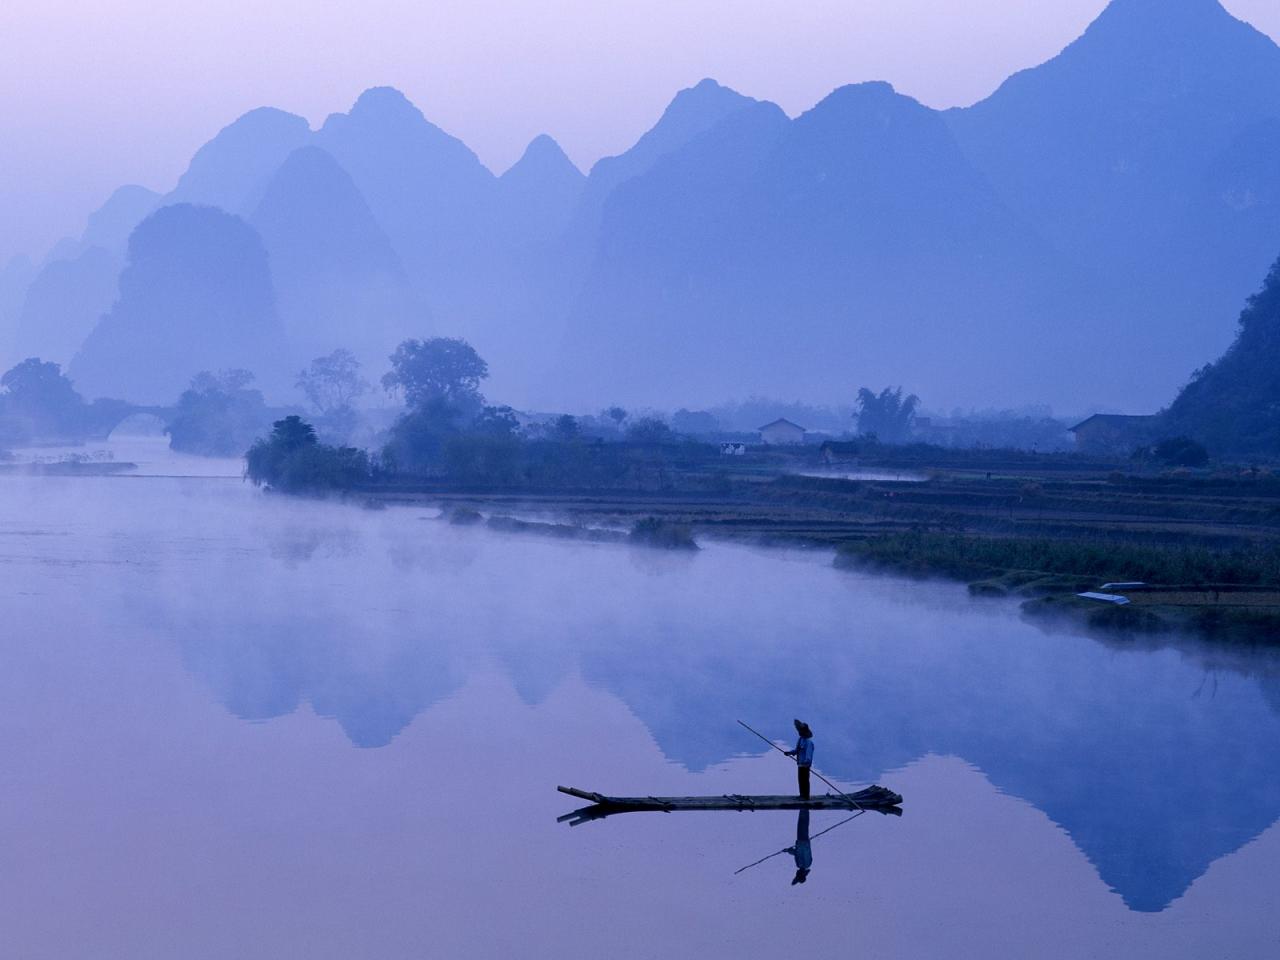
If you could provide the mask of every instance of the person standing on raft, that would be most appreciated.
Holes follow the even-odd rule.
[[[796,719],[794,724],[799,736],[796,748],[792,751],[785,751],[786,755],[796,758],[797,766],[799,794],[802,800],[808,800],[810,796],[810,775],[814,752],[813,733],[810,727],[803,721]]]

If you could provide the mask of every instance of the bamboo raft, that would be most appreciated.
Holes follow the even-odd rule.
[[[612,797],[571,787],[558,786],[559,792],[588,801],[591,805],[561,816],[556,822],[569,822],[571,826],[617,814],[632,812],[796,810],[862,810],[900,816],[903,797],[877,784],[849,795],[827,794],[805,800],[793,795],[728,795],[695,797]]]

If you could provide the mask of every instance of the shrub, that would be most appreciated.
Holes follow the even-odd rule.
[[[1153,453],[1156,458],[1170,466],[1203,467],[1209,462],[1209,454],[1205,447],[1196,441],[1184,436],[1163,440],[1154,448]]]
[[[672,524],[655,517],[647,517],[636,521],[629,535],[629,541],[636,544],[674,550],[695,550],[699,549],[689,529],[685,526]]]
[[[870,565],[921,574],[939,574],[963,578],[979,578],[1014,570],[1116,581],[1140,581],[1158,584],[1280,585],[1280,546],[1260,545],[1246,549],[1220,550],[1187,546],[1138,545],[1109,542],[1031,538],[1004,538],[922,533],[910,533],[876,537],[841,546],[837,559],[839,565]]]
[[[660,445],[674,442],[675,435],[670,426],[660,418],[654,417],[645,417],[633,422],[627,429],[626,434],[628,440],[633,443],[648,445]]]
[[[246,475],[257,485],[289,493],[338,491],[349,490],[368,480],[371,474],[371,466],[368,456],[364,451],[349,447],[336,447],[319,443],[313,427],[297,416],[290,416],[274,423],[270,437],[257,440],[246,454]]]
[[[259,434],[269,420],[263,394],[249,386],[253,379],[253,374],[242,370],[225,370],[216,375],[206,372],[199,373],[179,398],[174,418],[166,427],[172,450],[207,456],[236,456]]]

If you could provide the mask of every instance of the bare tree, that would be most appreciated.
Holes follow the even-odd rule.
[[[297,384],[318,414],[328,416],[338,411],[352,408],[355,402],[369,390],[369,383],[360,376],[360,363],[348,349],[338,349],[327,355],[314,359],[308,368],[300,373]]]

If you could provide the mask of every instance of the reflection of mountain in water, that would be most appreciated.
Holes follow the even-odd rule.
[[[335,718],[353,744],[359,747],[384,747],[420,713],[456,690],[463,682],[449,655],[430,635],[423,635],[420,625],[405,624],[392,645],[351,623],[347,634],[327,621],[270,623],[255,618],[181,633],[183,658],[188,669],[212,687],[217,697],[233,714],[247,720],[264,720],[291,714],[306,702],[321,716]],[[367,654],[371,646],[379,651],[373,658]]]
[[[1120,658],[1079,638],[1065,637],[1048,652],[1039,646],[1020,655],[1008,645],[957,636],[951,656],[908,647],[861,647],[856,654],[839,641],[815,644],[812,637],[779,638],[769,655],[736,658],[685,633],[635,656],[619,652],[587,653],[583,673],[618,694],[648,726],[667,756],[697,770],[749,749],[731,720],[742,712],[764,720],[780,738],[789,733],[790,716],[801,710],[817,731],[818,768],[851,781],[869,780],[928,753],[957,755],[981,767],[997,789],[1026,799],[1066,829],[1106,881],[1134,910],[1159,911],[1176,899],[1215,860],[1241,847],[1278,819],[1280,805],[1271,785],[1280,781],[1280,758],[1271,747],[1279,728],[1275,690],[1280,665],[1274,664],[1262,698],[1251,680],[1234,673],[1216,676],[1216,697],[1171,653]]]
[[[261,549],[272,562],[267,568],[235,565],[206,575],[201,589],[176,606],[165,599],[181,592],[160,586],[140,603],[148,626],[176,639],[186,668],[208,686],[231,713],[246,720],[259,721],[290,715],[305,703],[321,716],[335,719],[356,747],[384,747],[426,709],[459,689],[466,678],[456,640],[457,626],[439,618],[413,595],[380,594],[382,602],[373,612],[353,601],[368,588],[349,579],[368,542],[349,524],[294,523],[286,521],[263,527]],[[451,550],[439,555],[409,548],[412,530],[382,544],[393,567],[432,572],[432,563],[464,568],[470,558],[467,550]]]
[[[1185,650],[1121,650],[1072,636],[1046,636],[1020,623],[1002,606],[971,605],[957,592],[852,578],[830,582],[820,565],[726,550],[709,551],[670,570],[660,563],[636,576],[632,553],[601,549],[577,554],[535,544],[416,530],[388,520],[381,541],[337,528],[311,537],[295,537],[287,526],[263,549],[276,565],[261,587],[235,581],[242,610],[221,600],[235,590],[210,591],[210,601],[161,625],[179,639],[187,666],[238,716],[256,720],[288,714],[304,702],[337,719],[355,745],[385,745],[419,713],[460,687],[477,658],[496,657],[526,703],[538,703],[573,673],[619,698],[644,723],[665,755],[695,771],[759,748],[732,722],[740,717],[779,737],[790,736],[791,717],[801,715],[816,728],[819,770],[848,782],[871,781],[928,753],[958,756],[982,768],[996,789],[1025,799],[1060,824],[1132,910],[1163,910],[1214,862],[1260,834],[1280,815],[1280,758],[1272,747],[1280,728],[1280,657]],[[390,586],[369,588],[380,574]]]

